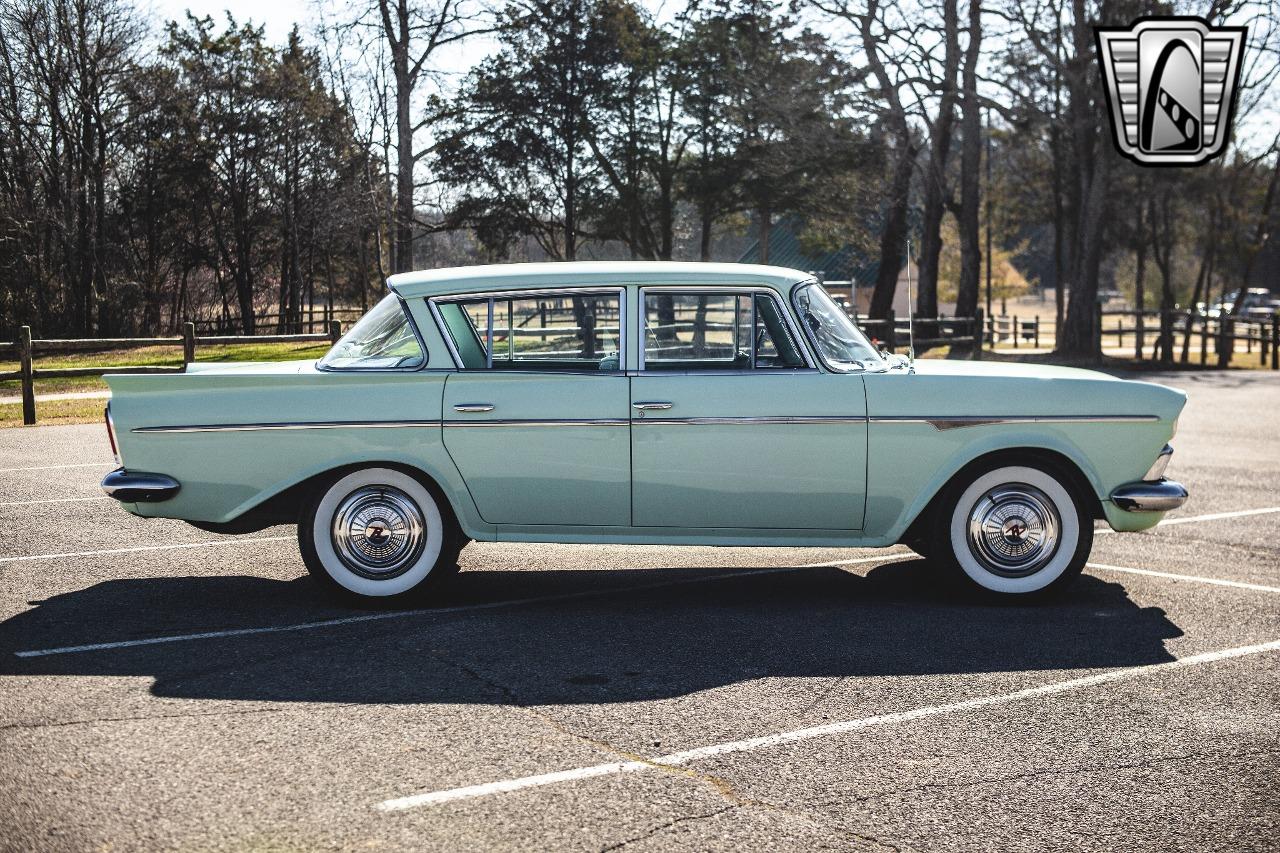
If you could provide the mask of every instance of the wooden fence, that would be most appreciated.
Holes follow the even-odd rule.
[[[982,347],[973,345],[983,337],[979,331],[984,328],[983,309],[978,309],[975,317],[924,317],[914,316],[911,324],[904,318],[897,318],[892,310],[886,319],[874,319],[850,313],[851,318],[873,342],[882,346],[891,353],[906,347],[914,333],[914,346],[918,349],[951,345],[961,345],[969,348],[971,359],[978,360],[982,358]],[[848,314],[847,303],[842,305]]]
[[[198,346],[206,346],[253,343],[281,343],[336,342],[340,336],[341,324],[335,320],[330,320],[327,333],[305,334],[238,336],[198,336],[193,322],[184,323],[182,337],[107,339],[32,339],[30,326],[20,327],[18,341],[0,343],[0,357],[16,353],[19,370],[0,374],[0,380],[20,380],[24,425],[36,424],[35,380],[71,377],[100,377],[106,374],[138,374],[181,373],[195,359]],[[34,364],[37,355],[61,354],[110,350],[132,350],[155,346],[182,346],[183,366],[147,366],[36,368]]]
[[[1208,365],[1211,350],[1217,367],[1226,368],[1235,360],[1257,358],[1259,366],[1280,371],[1280,312],[1268,317],[1212,316],[1193,311],[1100,311],[1096,323],[1101,347],[1107,339],[1114,339],[1116,347],[1124,348],[1126,336],[1130,337],[1136,360],[1148,358],[1166,364],[1197,362],[1201,365]],[[1109,328],[1104,321],[1108,317],[1118,318],[1118,322]]]

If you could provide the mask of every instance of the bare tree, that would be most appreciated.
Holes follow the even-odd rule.
[[[416,213],[419,191],[430,182],[420,178],[424,159],[434,151],[436,142],[429,135],[448,114],[443,101],[429,96],[440,92],[440,72],[434,65],[441,53],[466,39],[494,30],[492,14],[481,0],[356,0],[330,29],[339,42],[351,36],[353,56],[338,59],[364,65],[360,72],[379,89],[371,105],[374,117],[382,117],[387,135],[393,141],[396,161],[387,163],[389,173],[394,175],[394,207],[389,225],[391,273],[413,269],[415,232],[420,224]],[[384,56],[390,59],[390,77],[386,79],[380,66]]]

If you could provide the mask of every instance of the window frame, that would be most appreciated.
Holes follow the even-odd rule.
[[[427,299],[429,309],[458,372],[527,373],[542,375],[624,375],[627,355],[627,290],[625,286],[604,285],[594,286],[480,291],[433,296]],[[492,343],[493,319],[496,301],[503,299],[534,299],[544,297],[567,298],[602,295],[615,295],[619,302],[618,335],[618,368],[613,370],[590,369],[542,370],[530,367],[494,367]],[[477,302],[488,300],[488,339],[479,339],[486,356],[486,366],[482,368],[466,368],[451,333],[438,307],[441,303]]]
[[[800,335],[791,310],[778,292],[769,287],[748,285],[643,285],[638,290],[639,321],[637,333],[640,339],[637,345],[637,373],[651,376],[692,375],[793,375],[799,372],[819,372],[804,338]],[[647,295],[650,291],[672,296],[686,295],[692,296],[717,294],[751,295],[751,367],[744,369],[720,369],[712,368],[689,370],[647,370],[645,366],[645,335],[647,316]],[[757,316],[756,297],[761,295],[770,299],[783,322],[790,341],[805,363],[803,367],[785,368],[760,368],[755,365],[755,328]]]
[[[315,364],[317,371],[338,373],[351,372],[371,372],[404,373],[423,371],[427,369],[430,359],[430,352],[414,318],[413,314],[406,299],[398,293],[392,291],[391,295],[395,297],[410,329],[418,343],[422,354],[422,360],[418,365],[410,367],[371,367],[345,366],[341,367],[321,364],[324,356],[316,360]]]

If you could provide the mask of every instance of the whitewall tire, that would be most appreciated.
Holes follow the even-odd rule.
[[[1061,590],[1081,573],[1092,546],[1093,532],[1092,519],[1077,498],[1069,481],[1048,469],[1026,465],[1003,465],[986,469],[951,487],[936,526],[935,549],[959,570],[959,576],[988,593],[1004,597],[1043,595]]]
[[[460,541],[447,512],[419,480],[401,471],[382,467],[372,467],[349,472],[321,490],[303,511],[298,530],[300,549],[311,576],[354,597],[379,600],[403,597],[422,588],[427,582],[455,572]]]

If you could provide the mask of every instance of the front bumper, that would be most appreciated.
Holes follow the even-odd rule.
[[[1111,501],[1117,508],[1129,512],[1166,512],[1181,507],[1186,501],[1189,495],[1187,489],[1180,483],[1162,478],[1156,481],[1132,483],[1121,486],[1111,493]]]
[[[124,503],[149,503],[165,501],[177,494],[181,487],[179,482],[168,476],[161,474],[128,472],[122,467],[109,473],[102,481],[101,485],[106,495]]]

